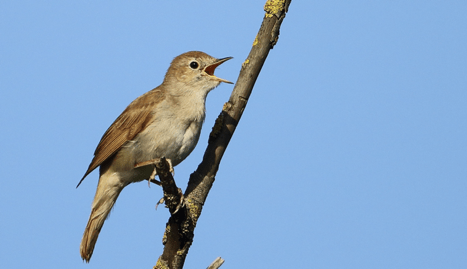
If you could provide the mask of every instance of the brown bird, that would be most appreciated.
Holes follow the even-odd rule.
[[[103,135],[94,153],[94,157],[86,172],[77,187],[78,187],[86,176],[99,166],[100,177],[92,206],[91,214],[84,232],[80,248],[80,253],[83,260],[89,262],[100,231],[104,223],[123,188],[131,183],[148,179],[153,175],[154,165],[140,165],[161,157],[166,157],[171,165],[176,166],[186,158],[194,149],[199,139],[201,128],[205,118],[205,101],[208,93],[222,82],[231,83],[214,75],[214,71],[218,66],[233,57],[217,59],[198,51],[192,51],[180,55],[173,60],[161,85],[135,99],[111,125]]]

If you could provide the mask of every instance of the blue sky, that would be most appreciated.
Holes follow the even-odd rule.
[[[256,84],[244,114],[224,157],[199,222],[185,268],[206,268],[218,255],[227,260],[223,268],[467,268],[467,1],[294,1],[282,26],[279,42],[270,53]],[[154,209],[163,191],[143,182],[125,187],[103,228],[90,264],[83,263],[79,255],[79,245],[88,217],[98,178],[97,171],[88,176],[79,188],[74,189],[90,162],[95,148],[104,131],[132,100],[160,84],[171,60],[185,51],[201,50],[215,57],[235,57],[215,71],[218,76],[235,82],[262,20],[265,0],[230,1],[1,1],[0,6],[0,112],[2,150],[0,154],[2,182],[0,190],[0,257],[2,268],[152,268],[162,251],[161,239],[169,215],[166,208]],[[223,84],[209,94],[207,101],[207,117],[197,148],[176,170],[176,181],[184,190],[190,173],[194,171],[201,160],[211,127],[234,86]]]

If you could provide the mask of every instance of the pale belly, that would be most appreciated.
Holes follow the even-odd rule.
[[[193,150],[198,142],[201,130],[202,122],[193,121],[190,123],[177,125],[173,124],[164,126],[155,124],[149,126],[132,140],[127,142],[121,149],[117,155],[122,156],[126,156],[126,158],[119,158],[115,161],[121,161],[126,163],[120,166],[127,172],[135,173],[135,176],[139,178],[136,181],[147,179],[151,173],[153,168],[152,166],[133,169],[135,164],[144,162],[163,157],[171,160],[173,166],[177,165],[185,159]]]

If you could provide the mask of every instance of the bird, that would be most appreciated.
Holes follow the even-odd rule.
[[[151,160],[164,157],[168,160],[171,170],[188,156],[194,149],[199,139],[201,130],[205,117],[205,105],[207,94],[222,82],[232,84],[232,82],[215,76],[214,72],[217,67],[233,57],[227,57],[218,59],[200,51],[189,51],[174,58],[167,71],[161,85],[134,99],[109,127],[102,137],[95,151],[94,156],[87,170],[77,186],[94,170],[99,166],[99,179],[88,222],[85,229],[80,246],[80,255],[84,261],[89,262],[102,227],[123,188],[132,183],[148,180],[154,176],[154,165],[140,165],[151,164]]]

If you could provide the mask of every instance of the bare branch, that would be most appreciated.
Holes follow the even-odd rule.
[[[154,268],[182,269],[189,248],[193,241],[195,227],[205,201],[214,181],[223,155],[243,113],[252,90],[258,76],[269,52],[278,41],[279,29],[289,7],[291,0],[268,0],[264,7],[266,13],[249,55],[242,65],[240,73],[230,98],[223,108],[211,132],[207,148],[202,161],[195,172],[190,175],[190,179],[185,193],[184,208],[171,216],[167,225],[163,242],[165,246],[163,253],[159,258]]]
[[[220,257],[216,258],[207,268],[208,269],[217,269],[223,264],[225,260]]]

